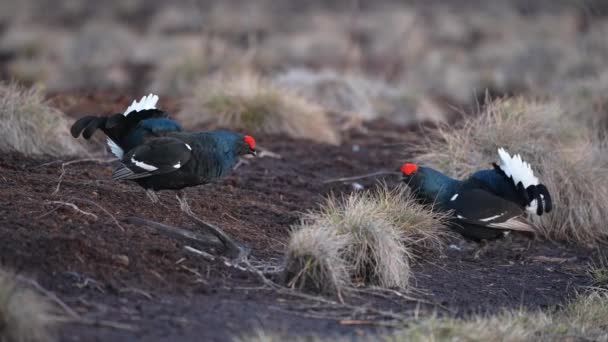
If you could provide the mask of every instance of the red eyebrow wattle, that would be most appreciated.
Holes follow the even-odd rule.
[[[244,137],[245,142],[249,145],[249,147],[253,150],[255,149],[255,145],[256,145],[254,138],[248,135]]]

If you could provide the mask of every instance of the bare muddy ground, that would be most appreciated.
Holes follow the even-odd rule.
[[[550,308],[560,304],[582,287],[591,284],[585,270],[593,251],[517,236],[483,245],[453,239],[442,255],[429,255],[417,261],[414,272],[412,300],[385,293],[363,291],[346,296],[345,302],[361,309],[327,305],[278,292],[265,286],[255,274],[225,265],[222,260],[208,261],[184,250],[183,243],[167,238],[148,228],[124,223],[125,217],[134,216],[196,230],[182,213],[172,191],[161,194],[161,205],[153,205],[139,188],[131,184],[110,182],[112,163],[80,162],[62,166],[62,161],[5,154],[0,159],[0,263],[37,279],[85,318],[100,321],[99,325],[67,324],[59,331],[63,341],[224,341],[257,328],[285,331],[291,334],[355,335],[375,333],[379,328],[374,322],[390,318],[379,311],[393,312],[405,316],[416,310],[421,314],[435,312],[459,315],[496,312],[506,308]],[[369,133],[347,133],[343,146],[329,146],[278,136],[256,136],[259,145],[281,155],[282,159],[265,157],[252,160],[223,181],[188,190],[190,205],[197,215],[221,227],[236,239],[251,247],[254,262],[279,265],[291,225],[297,222],[300,213],[313,208],[328,194],[352,191],[351,183],[323,183],[329,179],[384,170],[394,171],[405,159],[403,144],[413,144],[423,134],[417,129],[376,122],[368,125]],[[123,108],[130,97],[105,94],[102,102],[99,95],[56,96],[53,102],[73,117],[103,111],[113,112]],[[366,318],[370,324],[352,326],[345,320]],[[357,181],[367,187],[374,186],[375,178]],[[397,176],[383,178],[389,185],[398,182]],[[175,110],[178,104],[167,101],[163,107]],[[109,327],[107,320],[124,325]]]

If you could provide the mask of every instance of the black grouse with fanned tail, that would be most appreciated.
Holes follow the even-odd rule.
[[[157,96],[151,94],[142,98],[139,102],[135,101],[123,114],[117,114],[107,117],[87,116],[76,121],[70,131],[75,138],[81,135],[88,140],[97,129],[104,132],[108,138],[108,145],[113,154],[122,162],[114,171],[112,180],[132,180],[147,190],[154,191],[167,189],[176,190],[208,183],[226,175],[231,172],[241,156],[248,154],[255,154],[255,140],[251,137],[227,131],[214,131],[194,133],[184,132],[179,124],[170,118],[166,112],[156,109]]]
[[[418,199],[426,203],[433,204],[435,208],[439,210],[452,212],[451,227],[464,236],[475,240],[494,239],[503,236],[505,231],[511,230],[534,233],[534,228],[526,219],[528,214],[542,215],[551,211],[553,207],[552,199],[545,185],[541,184],[528,163],[524,162],[519,155],[511,156],[502,147],[498,151],[500,164],[493,164],[493,169],[478,171],[465,180],[457,180],[449,177],[429,167],[420,167],[414,164],[404,164],[401,169],[406,183],[412,188]]]

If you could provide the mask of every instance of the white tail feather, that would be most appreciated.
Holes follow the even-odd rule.
[[[507,176],[512,177],[513,180],[517,185],[520,181],[526,189],[529,185],[538,185],[539,181],[532,171],[530,164],[522,160],[521,156],[519,154],[512,156],[503,148],[499,148],[498,151],[500,162],[499,167],[504,171]],[[533,200],[526,208],[527,211],[531,213],[536,213],[537,205],[537,201]]]
[[[499,167],[504,171],[506,175],[513,178],[515,184],[522,182],[524,189],[531,185],[538,185],[539,181],[532,171],[530,164],[522,160],[521,156],[517,154],[512,157],[510,155],[504,148],[499,148],[498,153],[500,158],[500,162]]]
[[[126,110],[124,113],[125,116],[134,111],[138,112],[138,111],[150,109],[155,109],[159,98],[158,96],[153,94],[149,94],[148,96],[143,96],[139,102],[138,103],[135,99],[133,102]]]
[[[107,145],[109,146],[110,150],[118,159],[122,159],[124,154],[124,153],[123,149],[118,146],[114,141],[109,138],[107,138]]]
[[[132,103],[125,111],[122,115],[126,116],[133,111],[138,112],[144,110],[152,109],[156,109],[156,105],[159,99],[158,95],[150,94],[146,96],[143,96],[139,102],[135,100]],[[108,138],[107,143],[111,151],[117,158],[122,159],[124,153],[123,149],[118,146],[115,142]]]

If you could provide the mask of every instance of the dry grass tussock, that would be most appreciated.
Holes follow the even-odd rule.
[[[555,211],[534,221],[541,235],[549,238],[587,243],[604,242],[608,240],[608,226],[604,223],[608,213],[608,161],[608,143],[605,138],[601,138],[598,130],[564,111],[560,104],[535,102],[518,98],[493,101],[480,115],[465,120],[462,127],[454,129],[440,129],[438,138],[427,140],[425,144],[417,147],[419,154],[417,158],[420,163],[435,167],[452,176],[462,178],[477,170],[490,167],[490,163],[498,159],[497,148],[504,147],[511,153],[517,153],[530,163],[542,182],[549,188],[555,203]]]
[[[340,139],[336,130],[331,124],[324,109],[289,91],[281,88],[252,72],[242,72],[229,76],[220,76],[210,79],[205,79],[195,88],[195,92],[180,115],[183,122],[187,125],[193,126],[202,124],[214,127],[227,127],[244,129],[252,133],[257,132],[275,134],[285,134],[294,138],[302,138],[330,144],[338,144]]]
[[[407,247],[411,248],[413,253],[417,256],[419,251],[434,252],[441,250],[444,244],[444,238],[451,232],[447,227],[448,214],[433,211],[431,207],[419,203],[409,188],[404,183],[391,190],[386,184],[381,184],[373,195],[373,199],[395,227],[401,232],[401,239]]]
[[[348,242],[344,236],[339,236],[329,229],[313,224],[302,224],[292,232],[290,241],[287,247],[287,255],[285,263],[285,277],[287,285],[292,288],[329,294],[340,294],[350,281],[345,260],[340,255]]]
[[[390,191],[384,184],[374,191],[354,193],[344,197],[329,197],[319,210],[307,213],[303,219],[303,223],[293,232],[287,251],[287,279],[288,283],[303,279],[320,280],[319,273],[324,273],[308,267],[306,263],[298,261],[305,255],[310,259],[323,261],[310,265],[326,265],[321,269],[328,270],[337,265],[337,275],[322,277],[333,280],[327,284],[330,290],[335,289],[333,279],[343,279],[345,269],[348,273],[346,280],[339,283],[345,286],[351,285],[351,281],[361,281],[385,287],[407,289],[410,275],[410,265],[412,257],[424,249],[437,250],[441,248],[445,217],[415,202],[410,193],[403,186]],[[326,284],[320,283],[311,287],[323,290]]]
[[[555,313],[536,311],[514,310],[491,316],[475,316],[467,319],[439,318],[434,316],[425,318],[413,323],[405,329],[384,335],[370,336],[355,339],[355,341],[383,341],[387,342],[400,341],[434,342],[441,341],[489,341],[522,342],[567,340],[604,341],[608,340],[608,332],[605,328],[608,324],[608,292],[593,292],[577,299]],[[256,331],[251,336],[235,340],[243,342],[263,342],[284,341],[285,336],[260,331]],[[354,339],[340,338],[324,338],[308,336],[288,340],[299,341],[351,341]]]
[[[15,280],[13,274],[0,270],[0,342],[41,342],[52,341],[51,329],[54,321],[50,306],[45,300],[35,293],[31,291],[19,286]]]
[[[403,242],[403,232],[395,226],[383,208],[373,195],[369,193],[355,193],[343,198],[330,197],[322,207],[320,211],[315,213],[310,213],[307,218],[334,231],[338,234],[348,236],[349,241],[343,252],[345,258],[351,267],[352,276],[368,283],[377,284],[384,287],[391,287],[406,288],[410,277],[410,252]]]
[[[49,106],[39,88],[23,88],[15,84],[0,84],[0,149],[5,152],[15,151],[28,155],[49,155],[53,156],[82,154],[86,151],[76,140],[71,137],[66,119],[60,111]]]
[[[596,287],[608,290],[608,256],[600,251],[599,256],[597,259],[589,263],[587,267],[587,270],[593,281],[593,285]]]

